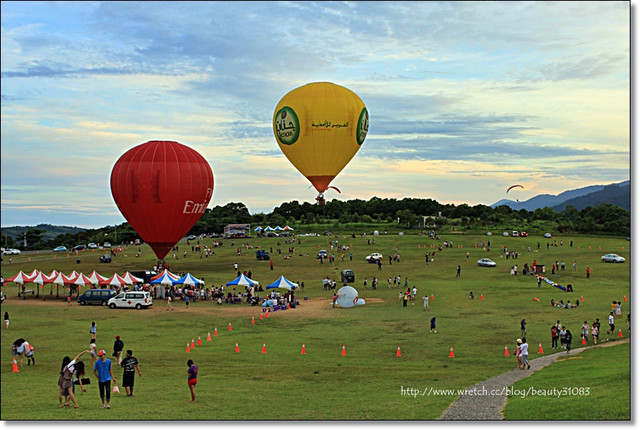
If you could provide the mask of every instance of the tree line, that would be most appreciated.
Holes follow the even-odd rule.
[[[373,228],[394,230],[435,230],[439,232],[454,230],[480,233],[492,229],[503,229],[507,231],[517,226],[521,229],[540,229],[562,233],[598,234],[628,237],[630,233],[630,212],[618,206],[605,204],[579,210],[569,205],[559,213],[548,207],[529,211],[524,209],[514,210],[505,205],[492,208],[486,205],[450,204],[441,204],[434,200],[411,198],[398,199],[374,197],[367,201],[358,199],[344,201],[332,200],[321,206],[307,202],[292,201],[283,203],[270,213],[250,214],[249,209],[240,201],[208,209],[187,234],[221,234],[227,224],[251,224],[253,229],[257,226],[290,226],[296,229],[328,227],[343,231],[350,228]],[[126,222],[120,225],[87,230],[76,233],[61,234],[47,242],[42,239],[44,231],[36,228],[26,231],[28,249],[40,249],[64,245],[70,248],[77,244],[100,243],[107,240],[114,244],[131,242],[140,237]],[[4,236],[7,246],[21,249],[22,238],[13,238]]]

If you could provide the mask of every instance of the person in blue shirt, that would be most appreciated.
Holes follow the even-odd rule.
[[[94,375],[99,379],[99,390],[103,408],[110,409],[110,404],[111,382],[113,380],[115,386],[116,380],[113,374],[111,360],[106,357],[106,353],[103,349],[98,352],[99,360],[94,363]]]

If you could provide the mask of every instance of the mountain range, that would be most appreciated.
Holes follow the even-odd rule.
[[[522,202],[513,200],[503,199],[489,206],[493,208],[504,205],[508,206],[514,210],[519,210],[524,209],[530,211],[534,211],[541,208],[548,207],[557,212],[561,212],[569,205],[579,210],[589,207],[595,207],[601,204],[606,203],[624,208],[626,210],[630,210],[630,180],[607,185],[594,185],[572,190],[566,191],[557,195],[545,194],[541,194]]]

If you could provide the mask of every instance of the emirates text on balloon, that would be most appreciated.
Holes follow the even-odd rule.
[[[200,214],[204,213],[207,206],[207,202],[201,203],[196,203],[190,200],[186,200],[184,205],[183,214],[196,214],[200,213]]]

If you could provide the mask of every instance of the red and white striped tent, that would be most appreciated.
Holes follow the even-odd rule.
[[[103,281],[100,281],[99,285],[104,286],[113,286],[122,287],[126,285],[127,285],[127,281],[122,278],[121,276],[116,273],[114,273],[111,277]]]
[[[99,274],[94,270],[88,277],[93,285],[101,285],[100,283],[101,281],[105,281],[107,278]]]
[[[127,271],[122,277],[127,283],[127,285],[133,285],[144,282],[144,280],[138,277],[133,276],[130,272]]]

